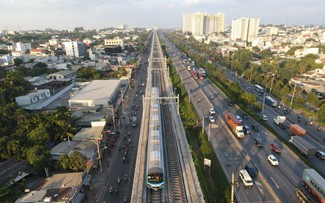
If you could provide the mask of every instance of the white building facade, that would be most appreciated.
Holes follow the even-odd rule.
[[[84,43],[75,41],[71,41],[67,42],[64,42],[65,49],[67,57],[68,56],[73,56],[77,58],[79,58],[86,55],[86,47]]]
[[[245,18],[246,17],[243,18],[232,20],[231,37],[232,40],[235,41],[239,40],[244,41],[251,42],[258,34],[260,19],[258,18]]]
[[[213,33],[220,32],[224,32],[225,24],[225,16],[223,13],[219,13],[214,15],[212,15],[205,13],[198,12],[196,13],[189,13],[183,14],[183,32],[191,32],[193,36],[209,35]]]

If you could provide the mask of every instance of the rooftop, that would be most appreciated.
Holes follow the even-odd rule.
[[[51,199],[51,201],[58,202],[64,202],[68,199],[75,188],[81,184],[82,178],[82,172],[79,172],[75,173],[70,173],[56,174],[51,177],[46,179],[44,182],[42,187],[37,191],[33,191],[25,195],[17,200],[16,203],[39,202],[44,202],[45,199]]]
[[[115,90],[119,86],[120,82],[120,80],[93,80],[92,82],[77,93],[71,100],[108,100],[111,96]]]
[[[89,159],[92,159],[94,155],[95,151],[97,147],[95,143],[92,142],[87,140],[85,141],[76,141],[73,140],[69,141],[65,141],[58,144],[51,149],[51,155],[55,157],[52,158],[60,158],[58,157],[62,154],[66,154],[68,155],[73,151],[77,151],[86,156],[88,160]]]

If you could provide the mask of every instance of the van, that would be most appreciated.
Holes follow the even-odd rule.
[[[257,170],[253,165],[248,162],[245,167],[245,169],[249,174],[251,177],[256,177],[257,175]]]
[[[253,186],[253,181],[251,177],[247,171],[248,170],[243,169],[241,171],[240,169],[239,175],[244,185],[245,186],[249,187]]]

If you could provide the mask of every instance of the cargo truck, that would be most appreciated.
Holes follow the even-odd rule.
[[[309,168],[311,169],[304,169],[302,177],[302,183],[304,187],[296,190],[296,194],[301,202],[316,202],[325,203],[325,179],[313,169]]]
[[[300,152],[307,156],[310,155],[314,155],[316,150],[316,148],[311,144],[302,138],[303,137],[297,136],[292,136],[289,140],[289,142],[293,144]]]
[[[289,129],[290,129],[291,134],[297,136],[304,136],[306,134],[306,130],[301,127],[297,124],[291,124]]]
[[[231,129],[235,134],[238,138],[244,138],[244,132],[242,123],[241,123],[233,113],[230,112],[226,114],[226,121],[228,125],[229,125]]]
[[[286,117],[284,116],[278,116],[274,119],[274,123],[280,127],[281,129],[285,129],[285,125],[284,124],[286,120]]]

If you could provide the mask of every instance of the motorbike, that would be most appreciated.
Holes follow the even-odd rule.
[[[118,184],[120,184],[120,177],[118,177],[117,180]]]
[[[113,187],[111,186],[109,190],[110,195],[112,192]]]

